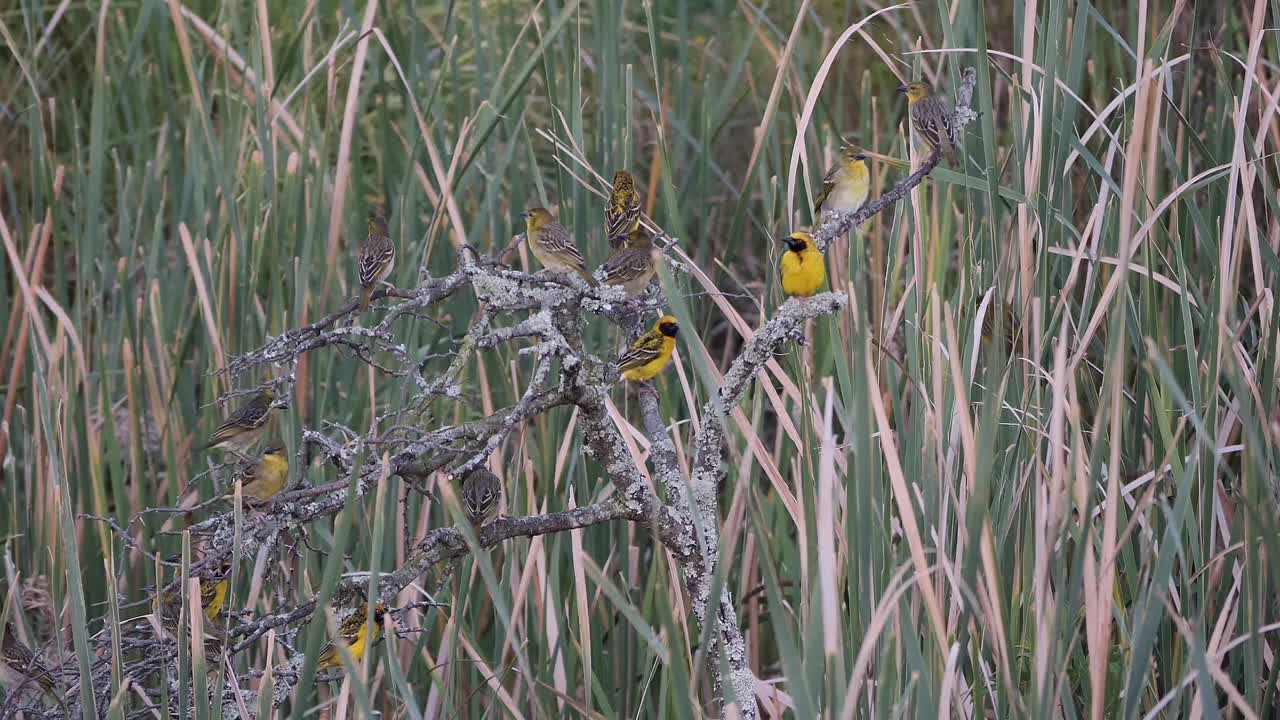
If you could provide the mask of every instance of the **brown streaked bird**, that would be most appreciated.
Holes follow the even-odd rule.
[[[229,417],[215,430],[206,444],[204,449],[222,448],[240,455],[255,444],[268,422],[272,405],[277,396],[272,388],[265,388]]]
[[[53,674],[39,658],[34,651],[19,640],[12,624],[5,623],[3,643],[0,647],[0,680],[11,693],[25,684],[30,683],[61,704]]]
[[[636,297],[644,293],[656,273],[657,266],[661,259],[661,253],[653,244],[653,239],[644,229],[637,226],[630,234],[624,246],[615,251],[602,266],[603,284],[623,287],[628,297]]]
[[[576,274],[591,286],[596,287],[600,283],[586,270],[583,257],[568,230],[555,219],[546,208],[534,207],[524,213],[530,250],[543,266],[550,270]]]
[[[951,113],[937,96],[933,95],[930,87],[923,82],[915,81],[898,87],[897,91],[906,95],[908,102],[908,110],[912,127],[915,132],[918,145],[932,153],[935,149],[941,152],[949,162],[954,162],[957,137]]]
[[[502,493],[501,483],[494,474],[484,469],[477,469],[467,476],[462,485],[462,505],[467,518],[475,528],[479,529],[496,513]]]
[[[631,174],[625,170],[618,170],[615,174],[612,189],[605,212],[606,233],[610,247],[616,250],[626,244],[629,238],[639,226],[640,204],[640,197]]]
[[[368,310],[373,291],[390,276],[395,264],[395,248],[388,231],[384,207],[376,204],[369,209],[367,239],[360,252],[358,273],[361,290],[359,310],[363,313]]]

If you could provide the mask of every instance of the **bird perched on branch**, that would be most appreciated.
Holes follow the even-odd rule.
[[[525,212],[523,216],[526,221],[526,231],[530,249],[543,266],[554,271],[575,273],[593,287],[600,285],[585,268],[584,260],[568,230],[555,220],[549,211],[540,207],[534,207]]]
[[[368,310],[373,291],[388,278],[394,268],[395,248],[388,231],[384,207],[376,204],[369,209],[367,239],[360,252],[358,273],[361,290],[359,310],[363,313]]]
[[[272,404],[277,399],[273,389],[267,388],[259,392],[255,397],[225,420],[213,433],[205,446],[206,449],[221,448],[240,454],[254,445],[267,424]]]
[[[483,526],[487,520],[493,516],[498,507],[502,492],[501,483],[493,473],[483,469],[477,469],[467,476],[462,485],[462,502],[464,511],[469,521],[477,529]]]
[[[32,683],[62,706],[53,674],[32,650],[18,639],[14,627],[6,622],[3,633],[3,642],[0,646],[0,679],[10,693],[27,683]]]
[[[928,85],[922,82],[916,81],[897,87],[898,92],[905,94],[908,100],[908,110],[912,127],[915,132],[918,146],[922,146],[930,152],[940,151],[950,163],[954,161],[957,138],[952,115],[941,99],[934,95]]]
[[[605,285],[622,286],[629,297],[636,297],[643,293],[656,273],[657,265],[662,254],[654,247],[652,237],[642,228],[637,225],[631,232],[624,245],[614,252],[601,268]]]
[[[642,335],[625,351],[618,357],[617,364],[623,377],[631,382],[643,382],[656,376],[668,364],[675,347],[675,338],[680,328],[675,317],[666,315],[658,319],[653,328]]]
[[[870,186],[870,175],[866,155],[849,146],[842,150],[840,159],[824,176],[821,188],[814,202],[814,219],[820,218],[823,212],[852,212],[862,207],[868,198]]]
[[[201,606],[207,619],[212,622],[219,616],[225,604],[228,587],[228,578],[231,568],[229,562],[223,562],[220,566],[208,571],[206,575],[199,577],[200,598]],[[161,600],[163,605],[172,607],[174,611],[173,618],[176,624],[178,606],[182,601],[184,589],[180,587],[165,593]]]
[[[318,669],[342,668],[341,645],[345,645],[350,653],[354,663],[360,662],[367,650],[378,638],[387,611],[382,603],[377,603],[373,608],[371,628],[364,607],[360,608],[344,619],[339,626],[339,639],[330,641],[322,648],[318,663]]]
[[[612,189],[605,212],[606,233],[610,247],[616,250],[626,244],[629,237],[639,227],[640,197],[631,174],[625,170],[618,170],[615,174]]]
[[[781,281],[783,290],[788,296],[809,298],[823,285],[825,278],[824,256],[818,249],[811,235],[806,232],[798,231],[791,234],[785,241],[788,247],[781,257]]]
[[[289,460],[283,445],[278,442],[272,442],[264,451],[261,458],[247,466],[241,473],[242,493],[244,497],[260,503],[268,500],[281,492],[288,483]],[[233,493],[229,493],[225,499],[233,499]]]

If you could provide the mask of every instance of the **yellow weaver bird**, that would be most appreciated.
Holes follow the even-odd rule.
[[[208,621],[213,621],[220,615],[226,600],[230,567],[229,562],[225,562],[214,570],[206,571],[208,574],[199,578],[200,599],[202,609]],[[162,604],[167,612],[172,614],[173,627],[166,625],[166,629],[172,632],[176,631],[176,623],[178,618],[185,589],[181,587],[174,590],[166,592],[162,598]]]
[[[369,209],[367,236],[366,241],[360,252],[358,275],[361,290],[359,310],[363,313],[368,310],[373,291],[388,278],[394,268],[395,256],[395,248],[388,231],[384,208],[380,205],[374,205]]]
[[[526,232],[530,249],[543,266],[550,270],[577,274],[592,287],[600,285],[585,268],[584,260],[571,235],[545,208],[535,207],[525,212]]]
[[[814,218],[820,218],[823,212],[852,212],[862,207],[868,198],[870,186],[870,176],[866,155],[853,148],[844,148],[841,153],[841,158],[824,176],[821,188],[814,202]]]
[[[12,625],[7,622],[4,627],[3,643],[0,647],[0,678],[9,693],[13,693],[25,684],[32,683],[46,694],[62,705],[52,673],[33,650],[19,640]]]
[[[650,235],[637,225],[624,244],[601,266],[605,285],[618,286],[623,287],[628,297],[636,297],[643,293],[656,273],[661,254],[654,246]]]
[[[251,447],[257,441],[268,421],[271,407],[277,396],[272,389],[268,388],[263,390],[250,401],[225,420],[213,433],[205,446],[206,449],[221,448],[240,454]]]
[[[908,101],[908,111],[918,146],[926,149],[931,153],[939,150],[949,162],[953,162],[955,155],[954,149],[957,139],[951,112],[947,109],[942,100],[932,94],[930,87],[925,83],[917,81],[897,87],[898,92],[906,94]]]
[[[666,315],[658,319],[652,329],[642,335],[625,351],[618,357],[617,364],[623,377],[629,381],[642,382],[655,377],[668,363],[675,348],[675,338],[680,328],[675,317]]]
[[[496,512],[502,493],[501,483],[493,473],[483,469],[478,469],[467,476],[462,485],[462,503],[465,514],[474,527],[478,529]]]
[[[789,296],[798,297],[811,297],[825,282],[825,271],[823,254],[817,248],[810,233],[798,231],[791,234],[785,241],[788,247],[781,257],[781,279],[783,291]]]
[[[366,651],[378,638],[386,612],[384,605],[378,602],[373,609],[372,628],[367,624],[365,608],[361,608],[344,619],[339,626],[339,641],[329,641],[322,649],[318,663],[318,669],[342,668],[342,661],[340,647],[337,642],[347,646],[353,661],[357,663],[361,661]]]
[[[623,246],[631,234],[639,227],[640,197],[631,174],[625,170],[618,170],[615,174],[612,189],[605,212],[606,235],[611,248],[617,249]]]
[[[278,443],[273,443],[267,447],[260,459],[248,466],[241,474],[242,492],[244,497],[260,503],[268,500],[281,492],[288,483],[289,460],[284,447]],[[231,500],[234,496],[234,492],[224,497]]]

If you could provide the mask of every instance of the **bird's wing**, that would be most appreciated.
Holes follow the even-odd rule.
[[[835,185],[841,169],[841,165],[839,161],[824,175],[820,189],[814,201],[814,216],[819,214],[823,204],[833,189]]]
[[[639,198],[633,187],[615,189],[611,194],[606,211],[606,234],[611,243],[625,241],[626,237],[639,214]]]
[[[389,237],[377,235],[370,235],[360,258],[359,269],[359,282],[364,287],[369,287],[377,283],[380,273],[394,257],[394,246]]]
[[[566,229],[558,223],[552,223],[542,229],[538,241],[543,248],[554,254],[572,259],[574,263],[580,266],[584,263],[583,257]]]
[[[626,370],[640,367],[657,358],[660,354],[663,342],[662,333],[651,330],[643,335],[632,345],[618,357],[618,363],[619,369]]]
[[[641,249],[623,249],[610,257],[603,266],[604,284],[620,284],[641,276],[649,269],[649,253]]]

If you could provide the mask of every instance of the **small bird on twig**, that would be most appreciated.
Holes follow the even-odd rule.
[[[253,446],[260,436],[268,421],[272,404],[277,399],[273,388],[265,388],[229,417],[214,431],[204,449],[222,448],[237,454],[241,454]]]
[[[387,611],[383,603],[377,603],[373,609],[371,629],[364,608],[360,608],[344,619],[339,626],[339,638],[328,642],[322,649],[318,662],[318,669],[342,668],[342,660],[339,642],[346,646],[354,663],[360,662],[368,648],[377,640]]]
[[[3,642],[0,646],[0,680],[11,693],[26,683],[34,683],[40,690],[53,699],[61,706],[62,702],[52,673],[37,656],[34,651],[19,640],[12,624],[6,622],[3,632]]]
[[[395,260],[395,246],[389,236],[384,207],[375,203],[369,209],[367,239],[361,250],[359,260],[359,281],[361,288],[359,311],[362,313],[368,310],[373,291],[388,278],[394,268]]]
[[[789,296],[806,298],[812,296],[825,282],[825,271],[823,254],[817,248],[809,232],[799,231],[793,233],[785,241],[789,249],[784,251],[780,263],[781,284],[784,292]]]
[[[957,137],[951,113],[940,98],[932,94],[930,87],[922,82],[916,81],[898,86],[897,91],[906,95],[908,100],[908,110],[912,127],[915,132],[918,146],[922,146],[929,152],[940,151],[949,163],[954,162]]]
[[[675,348],[675,338],[680,328],[675,317],[664,314],[655,324],[652,329],[643,334],[625,351],[618,357],[617,364],[623,377],[631,382],[641,382],[651,379],[663,370],[668,363]]]
[[[549,211],[540,207],[530,209],[524,213],[530,250],[543,266],[551,270],[577,274],[593,287],[600,285],[585,268],[584,259],[567,229],[555,220]]]
[[[820,218],[823,212],[852,212],[862,207],[868,198],[870,186],[870,175],[866,155],[852,147],[847,147],[842,150],[840,159],[824,176],[821,188],[814,202],[814,219]]]
[[[625,170],[618,170],[615,174],[612,189],[605,212],[606,234],[610,247],[616,250],[627,244],[628,239],[639,226],[640,204],[640,197],[631,174]]]
[[[652,237],[637,224],[636,228],[632,231],[623,246],[616,250],[601,267],[605,285],[623,287],[628,297],[637,297],[643,293],[656,273],[661,254],[653,244]]]
[[[272,442],[264,451],[261,457],[247,466],[241,473],[242,491],[243,497],[261,503],[268,500],[281,492],[288,483],[289,460],[283,445],[278,442]],[[224,499],[232,499],[235,493],[229,493]]]
[[[469,521],[478,530],[496,513],[502,493],[501,483],[493,473],[483,469],[478,469],[466,477],[462,486],[462,502],[464,511]]]

